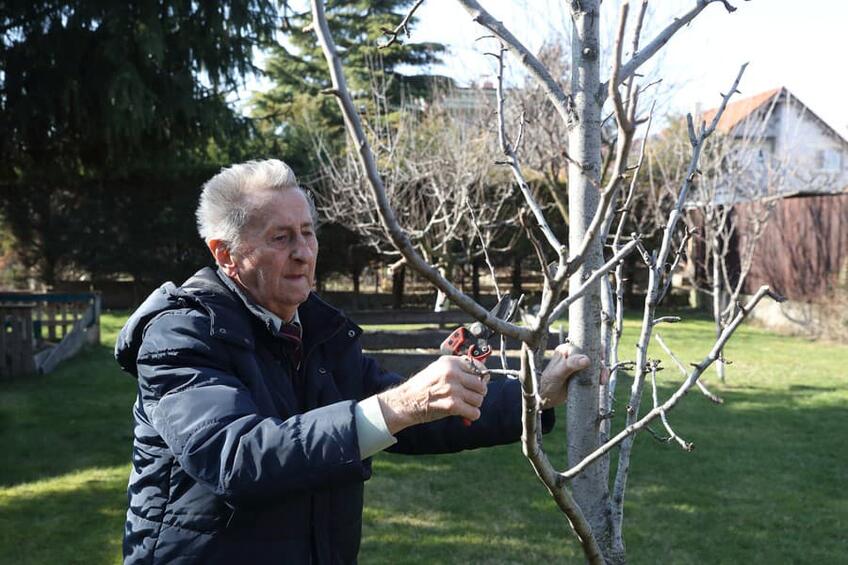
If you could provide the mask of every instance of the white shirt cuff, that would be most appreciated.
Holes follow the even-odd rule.
[[[372,396],[356,404],[354,408],[360,455],[363,460],[389,447],[397,442],[396,438],[390,434],[381,410],[377,396]]]

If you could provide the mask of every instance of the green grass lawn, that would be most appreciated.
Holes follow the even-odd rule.
[[[848,347],[815,343],[743,327],[729,346],[728,384],[720,387],[709,373],[707,381],[727,402],[716,407],[694,390],[670,416],[677,432],[697,447],[690,454],[641,434],[636,441],[625,513],[625,537],[631,563],[841,563],[848,554],[848,457],[845,450],[848,415]],[[85,352],[47,376],[33,376],[0,386],[0,563],[119,563],[131,437],[130,410],[135,394],[133,379],[118,370],[111,358],[111,346],[124,317],[108,314],[103,316],[103,346]],[[581,562],[578,546],[516,445],[449,456],[406,457],[382,454],[374,459],[374,478],[367,483],[361,562],[366,563],[496,563]],[[709,321],[700,319],[662,328],[663,337],[686,362],[700,361],[712,342]],[[546,437],[546,447],[558,466],[566,460],[562,416],[555,432]],[[672,369],[659,373],[665,397],[681,379]],[[635,343],[637,321],[629,318],[624,343]],[[626,378],[620,390],[630,388]]]

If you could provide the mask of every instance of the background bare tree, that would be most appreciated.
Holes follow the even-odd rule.
[[[426,249],[402,225],[389,197],[381,167],[346,85],[341,59],[329,31],[322,0],[312,0],[313,25],[330,68],[333,85],[372,205],[378,210],[381,228],[407,262],[465,311],[495,331],[522,341],[520,379],[523,390],[523,451],[573,529],[589,563],[622,563],[626,560],[623,536],[623,506],[635,434],[659,418],[672,440],[688,450],[691,445],[672,431],[667,415],[714,361],[745,316],[770,290],[763,286],[728,324],[705,358],[688,368],[681,363],[684,380],[670,397],[661,401],[655,384],[660,362],[648,357],[648,346],[658,325],[675,319],[658,315],[657,308],[668,291],[672,272],[678,267],[683,248],[674,244],[683,226],[684,207],[698,170],[700,155],[742,77],[743,67],[721,99],[720,108],[711,122],[695,124],[689,116],[687,131],[692,153],[686,173],[680,180],[675,206],[669,211],[659,248],[648,251],[637,233],[628,237],[613,228],[629,210],[626,192],[641,167],[631,161],[634,136],[647,117],[638,111],[638,101],[645,87],[638,82],[637,69],[714,0],[696,0],[692,9],[677,18],[643,46],[640,42],[641,28],[648,2],[644,0],[628,30],[629,3],[622,3],[609,79],[601,81],[600,0],[572,2],[571,88],[568,94],[533,54],[475,0],[458,0],[475,21],[495,37],[496,48],[492,50],[498,63],[497,102],[499,156],[494,159],[508,169],[529,213],[523,227],[535,247],[544,281],[538,316],[530,327],[518,326],[492,317],[487,310],[463,293],[426,259]],[[637,250],[648,269],[648,283],[635,359],[629,362],[634,374],[624,421],[618,429],[605,432],[600,424],[609,418],[613,387],[600,386],[600,362],[570,380],[567,413],[568,469],[557,472],[543,449],[540,430],[541,400],[538,385],[550,325],[568,311],[569,339],[574,349],[596,359],[619,358],[620,340],[602,339],[609,317],[623,305],[609,291],[602,307],[602,282],[625,256]],[[510,129],[507,94],[502,84],[506,52],[511,54],[540,85],[568,133],[568,240],[565,244],[553,229],[525,177],[519,154],[525,124]],[[616,119],[615,145],[608,176],[602,185],[602,107],[607,99]],[[641,416],[639,412],[646,379],[651,383],[653,407]],[[610,493],[611,452],[618,447],[618,462]],[[614,233],[613,252],[603,256],[604,235]],[[735,9],[725,0],[718,0],[729,12]],[[610,368],[617,374],[623,361]]]
[[[388,200],[425,260],[450,279],[462,265],[473,264],[484,255],[479,239],[494,253],[495,241],[509,248],[515,239],[502,236],[516,220],[516,210],[512,190],[504,174],[491,159],[493,150],[491,110],[486,110],[488,98],[485,90],[469,89],[460,93],[451,88],[440,89],[430,100],[407,100],[397,109],[391,109],[379,81],[375,81],[372,101],[359,107],[363,128],[383,178]],[[398,268],[406,262],[381,225],[378,211],[365,188],[354,146],[349,146],[341,158],[330,152],[319,138],[315,140],[323,165],[318,205],[326,219],[347,226],[363,236],[373,248],[386,256],[397,256],[392,268]],[[446,309],[446,294],[438,290],[435,311]]]
[[[778,96],[770,103],[737,123],[723,127],[721,132],[711,137],[703,151],[698,174],[685,207],[687,230],[682,236],[688,238],[684,274],[694,292],[710,297],[716,335],[720,335],[738,311],[740,297],[746,288],[746,282],[777,199],[790,192],[802,183],[805,189],[815,189],[820,183],[801,173],[806,169],[790,150],[775,152],[774,147],[773,115]],[[688,146],[682,120],[674,120],[661,137],[649,147],[650,183],[649,198],[655,198],[655,209],[660,213],[673,204],[677,180],[686,165],[685,153]],[[716,372],[721,381],[725,380],[725,360],[722,355],[715,363]],[[791,101],[787,101],[788,113],[794,112]],[[714,115],[713,111],[705,113],[708,118]]]

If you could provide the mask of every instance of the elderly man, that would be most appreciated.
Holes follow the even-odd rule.
[[[197,212],[198,228],[218,267],[202,269],[180,287],[167,283],[153,293],[130,318],[116,344],[116,359],[138,382],[138,396],[134,408],[134,441],[124,548],[125,563],[355,563],[360,543],[363,483],[370,475],[370,456],[383,449],[403,453],[442,453],[516,441],[520,436],[520,389],[516,380],[484,381],[470,359],[444,356],[407,380],[382,370],[361,352],[359,327],[311,292],[318,249],[313,206],[288,166],[277,160],[243,163],[224,170],[205,184]],[[590,362],[559,347],[541,380],[542,393],[548,408],[564,402],[567,378]],[[552,410],[543,415],[545,429],[552,427]]]

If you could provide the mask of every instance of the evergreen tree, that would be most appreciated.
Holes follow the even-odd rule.
[[[375,77],[389,85],[392,97],[398,97],[403,87],[420,93],[426,86],[426,76],[412,76],[401,74],[398,67],[418,68],[437,62],[444,48],[441,44],[427,43],[397,42],[386,48],[379,47],[387,42],[383,29],[394,29],[403,18],[413,0],[329,0],[326,4],[328,22],[337,40],[339,52],[345,63],[349,87],[361,96],[372,89],[371,81]],[[291,13],[286,11],[283,18],[284,41],[271,48],[266,65],[266,74],[273,82],[273,88],[255,98],[256,115],[283,121],[297,117],[298,111],[315,111],[323,117],[338,116],[334,100],[325,97],[317,109],[303,107],[303,98],[313,98],[330,85],[330,78],[314,32],[307,27],[311,21],[311,12]],[[414,28],[414,16],[409,26]]]
[[[96,265],[99,274],[125,270],[133,248],[156,255],[146,244],[156,239],[168,214],[149,201],[155,193],[166,208],[182,179],[197,177],[198,170],[209,171],[219,161],[227,161],[249,136],[248,122],[229,107],[225,96],[240,86],[244,74],[252,70],[252,48],[273,36],[277,13],[272,0],[231,0],[211,2],[81,0],[6,2],[0,16],[0,203],[5,222],[16,238],[20,256],[50,284],[62,269],[87,270]],[[109,254],[95,253],[107,241],[128,246],[116,254],[121,260],[103,264]],[[190,224],[190,208],[177,221]]]
[[[270,49],[264,71],[273,83],[272,89],[254,97],[252,114],[265,135],[266,145],[264,153],[270,156],[284,155],[301,180],[315,190],[322,188],[311,183],[321,169],[315,155],[315,138],[320,137],[329,151],[341,150],[345,139],[342,120],[335,99],[320,92],[330,86],[330,77],[314,32],[307,27],[311,21],[311,12],[293,12],[285,6],[282,21],[284,39]],[[444,48],[441,44],[400,41],[386,48],[378,47],[387,42],[383,29],[393,29],[402,21],[413,0],[328,0],[326,11],[346,67],[347,77],[360,105],[372,104],[374,87],[385,88],[389,107],[397,106],[402,96],[426,96],[438,78],[427,74],[402,74],[437,62]],[[350,274],[355,282],[368,254],[358,236],[338,226],[323,228],[322,238],[334,240],[337,234],[346,233],[346,237],[340,238],[340,246],[325,245],[319,257],[318,270],[324,276],[337,272]],[[412,17],[410,28],[416,23]]]

